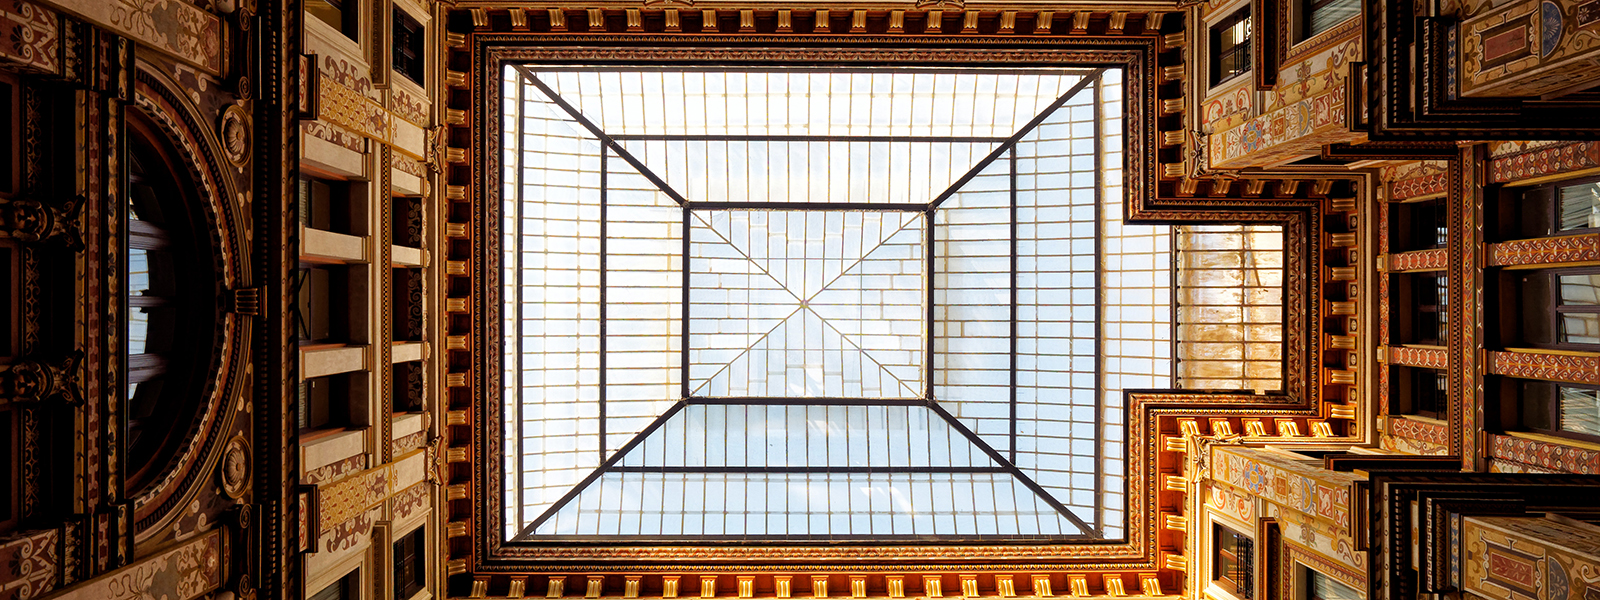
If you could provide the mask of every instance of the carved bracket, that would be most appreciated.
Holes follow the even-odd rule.
[[[80,405],[83,401],[83,395],[79,387],[77,371],[84,354],[80,351],[76,351],[59,360],[49,363],[27,360],[8,365],[0,365],[0,404],[37,402],[54,399],[59,399],[70,405]]]
[[[7,237],[31,244],[63,246],[70,250],[77,251],[83,248],[79,219],[86,198],[80,196],[74,196],[62,203],[48,203],[30,198],[16,199],[0,199],[0,237]]]

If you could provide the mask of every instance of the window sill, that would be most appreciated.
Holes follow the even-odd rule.
[[[356,371],[367,369],[369,364],[367,346],[359,345],[350,345],[318,349],[301,349],[300,356],[301,380]]]
[[[1600,451],[1600,443],[1584,441],[1571,438],[1525,431],[1507,431],[1502,434],[1511,437],[1551,444],[1574,447],[1594,451]]]
[[[1417,415],[1407,414],[1398,414],[1394,415],[1389,415],[1393,418],[1405,419],[1412,420],[1424,423],[1442,426],[1447,426],[1448,422],[1444,420]]]
[[[400,439],[408,435],[423,431],[423,422],[422,413],[418,412],[409,412],[405,413],[394,413],[392,416],[392,439]]]
[[[365,450],[365,430],[353,428],[328,428],[302,434],[300,442],[301,452],[302,470],[306,472],[362,454]]]
[[[1503,351],[1518,354],[1540,354],[1572,356],[1600,358],[1600,352],[1537,348],[1507,348]]]

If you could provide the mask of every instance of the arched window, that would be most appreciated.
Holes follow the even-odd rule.
[[[213,251],[202,234],[206,229],[197,188],[183,164],[154,123],[136,111],[128,112],[129,166],[126,221],[126,404],[126,489],[135,492],[161,474],[186,436],[203,401],[204,377],[215,337],[217,296]]]

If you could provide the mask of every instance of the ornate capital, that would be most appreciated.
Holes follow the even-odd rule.
[[[0,365],[0,403],[22,402],[35,402],[57,399],[71,405],[82,404],[83,397],[78,385],[77,368],[82,359],[82,351],[76,351],[57,361],[49,363],[27,360],[9,365]]]
[[[83,243],[78,220],[84,204],[83,196],[74,196],[63,202],[45,202],[31,198],[13,199],[0,199],[0,237],[9,237],[26,243],[60,245],[74,251],[82,249]]]

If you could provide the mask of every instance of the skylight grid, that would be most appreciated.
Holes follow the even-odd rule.
[[[654,76],[660,97],[716,105],[709,92],[671,96],[667,83],[693,71],[511,67],[508,83],[517,98],[507,106],[507,196],[505,272],[508,400],[507,469],[518,473],[506,492],[508,538],[523,542],[638,538],[760,540],[876,539],[899,535],[978,540],[1118,537],[1122,528],[1122,445],[1119,414],[1096,414],[1108,367],[1098,363],[1094,330],[1106,324],[1097,275],[1105,275],[1106,219],[1120,219],[1120,190],[1110,178],[1121,160],[1120,116],[1104,108],[1120,92],[1115,72],[950,72],[953,103],[964,93],[985,106],[951,114],[939,140],[847,126],[842,134],[618,133],[602,113],[677,118],[645,109]],[[927,69],[787,74],[793,81],[838,83],[843,95],[807,97],[808,109],[939,102],[915,91]],[[524,301],[547,290],[576,285],[573,352],[556,357],[528,345],[526,332],[565,327],[565,315]],[[534,363],[596,365],[572,370],[577,410],[567,410],[566,388],[510,383]],[[720,78],[721,100],[778,80],[770,73],[699,73]],[[1125,255],[1153,259],[1167,249],[1134,234]],[[547,459],[548,432],[566,430],[576,447]],[[580,257],[571,282],[546,271],[566,253]],[[732,111],[720,127],[753,127],[752,115]],[[918,127],[914,117],[896,114],[888,127]],[[557,491],[535,486],[559,476],[569,483]],[[778,102],[772,90],[742,95]],[[704,173],[673,175],[680,162]],[[1015,128],[984,130],[1008,118]],[[527,321],[557,315],[536,330]]]
[[[690,230],[690,395],[694,397],[800,397],[921,398],[924,394],[921,380],[924,348],[923,215],[915,212],[805,211],[733,211],[689,211]]]
[[[1240,225],[1175,226],[1175,238],[1179,252],[1176,325],[1178,333],[1178,386],[1186,389],[1275,390],[1282,389],[1284,238],[1282,226]]]
[[[712,135],[907,136],[969,136],[1003,138],[1009,137],[1088,74],[1085,70],[1037,70],[1025,72],[931,69],[860,70],[719,71],[622,69],[615,70],[542,68],[532,71],[612,136]]]
[[[518,476],[509,479],[520,519],[531,520],[551,506],[600,464],[600,299],[602,148],[572,124],[550,100],[531,90],[523,90],[506,152],[515,155],[513,180],[507,182],[516,191],[504,209],[506,329],[510,337],[504,393],[514,417],[516,445],[508,445],[507,468]]]
[[[1123,389],[1162,389],[1171,388],[1170,343],[1159,343],[1171,339],[1170,290],[1169,227],[1123,225],[1125,193],[1122,183],[1124,158],[1121,71],[1110,70],[1102,77],[1098,100],[1102,118],[1098,137],[1101,150],[1101,287],[1101,389],[1101,513],[1106,537],[1124,536],[1126,496],[1125,481],[1126,410]],[[1135,302],[1146,294],[1150,294],[1143,305]],[[1123,261],[1124,257],[1136,257],[1136,261]]]
[[[1097,323],[1099,319],[1097,245],[1098,199],[1095,94],[1086,92],[1067,102],[1016,145],[1016,317],[1015,464],[1059,500],[1082,515],[1096,515],[1101,502],[1095,493],[1101,471],[1096,464],[1099,435]]]

